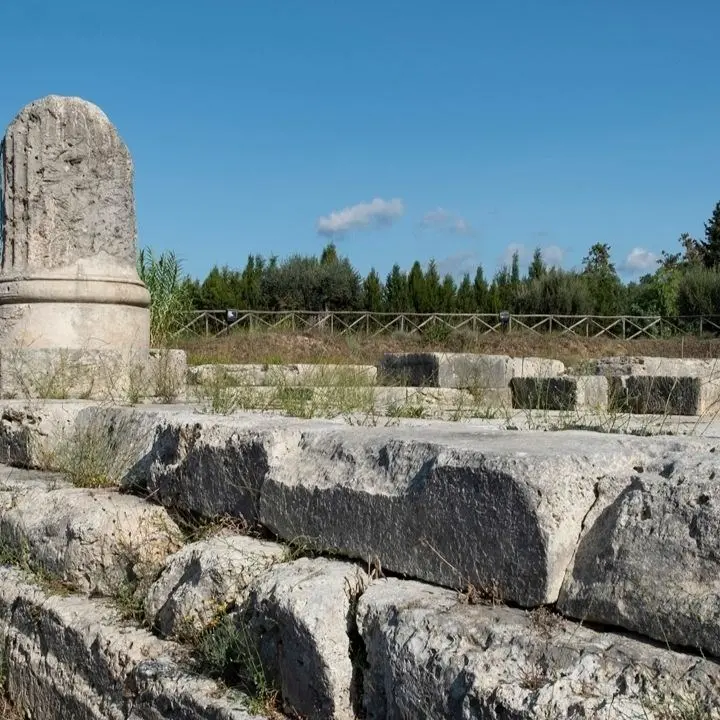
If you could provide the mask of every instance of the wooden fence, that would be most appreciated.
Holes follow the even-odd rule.
[[[219,310],[194,311],[179,319],[175,337],[186,336],[218,337],[239,330],[269,330],[303,332],[326,332],[339,335],[360,334],[370,336],[393,333],[416,333],[439,336],[447,336],[457,333],[472,333],[480,335],[505,332],[550,333],[588,337],[608,336],[628,340],[644,337],[657,338],[684,335],[707,336],[720,334],[720,316],[708,316],[665,318],[660,316],[528,315],[468,314],[452,314],[380,313],[349,311],[314,312],[308,311]]]

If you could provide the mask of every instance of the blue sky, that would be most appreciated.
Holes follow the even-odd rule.
[[[662,249],[674,250],[684,230],[698,236],[720,195],[720,96],[717,91],[717,28],[720,24],[720,2],[709,0],[450,0],[366,0],[360,4],[335,0],[125,0],[121,3],[92,0],[5,0],[2,11],[4,69],[0,97],[0,119],[5,127],[26,103],[50,93],[80,96],[99,105],[116,125],[135,158],[139,244],[178,252],[190,274],[202,277],[215,264],[243,265],[248,254],[318,253],[330,237],[362,272],[436,258],[442,270],[461,272],[481,261],[490,275],[515,246],[528,255],[537,244],[566,267],[578,265],[592,242],[609,242],[615,262],[630,274],[645,270]]]

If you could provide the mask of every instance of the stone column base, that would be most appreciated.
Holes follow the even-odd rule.
[[[41,277],[25,278],[4,278],[0,275],[0,348],[20,349],[66,348],[86,351],[97,350],[148,351],[150,332],[149,294],[143,283],[114,278]]]

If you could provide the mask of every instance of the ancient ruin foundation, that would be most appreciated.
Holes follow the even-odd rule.
[[[0,278],[0,349],[19,348],[142,351],[149,347],[149,294],[136,271],[136,232],[132,158],[113,125],[99,108],[79,98],[50,96],[27,105],[8,128],[2,148],[2,254]]]

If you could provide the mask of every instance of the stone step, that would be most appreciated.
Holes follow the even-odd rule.
[[[578,431],[555,433],[527,431],[499,432],[493,428],[430,423],[424,427],[356,428],[334,423],[249,416],[224,418],[113,408],[82,411],[87,421],[121,428],[129,444],[155,426],[155,439],[125,483],[137,486],[164,505],[211,517],[229,514],[259,523],[288,542],[303,536],[314,549],[353,557],[393,572],[453,588],[469,583],[510,602],[531,608],[579,593],[612,594],[624,573],[637,573],[629,535],[627,548],[617,547],[607,582],[601,573],[579,590],[573,571],[580,548],[589,568],[608,552],[593,539],[594,522],[599,537],[622,536],[622,515],[616,521],[619,527],[607,526],[610,510],[597,516],[592,510],[619,503],[634,490],[640,472],[653,493],[668,493],[669,468],[681,467],[689,456],[702,463],[707,478],[720,469],[715,453],[716,439],[655,437],[647,438]],[[720,557],[687,540],[720,519],[720,497],[711,481],[708,488],[689,491],[682,502],[663,506],[665,534],[651,534],[655,553],[683,572],[662,578],[666,592],[596,605],[592,617],[656,638],[658,629],[642,617],[672,615],[678,631],[666,630],[673,643],[690,645],[715,654],[720,648],[703,623],[720,605],[720,591],[713,578],[720,575]],[[695,598],[687,588],[698,587]],[[696,610],[701,597],[704,611]],[[575,605],[568,613],[579,615]]]
[[[380,373],[392,382],[413,386],[468,389],[466,388],[507,388],[512,377],[536,376],[541,377],[555,377],[563,374],[565,370],[563,363],[557,360],[532,357],[517,358],[501,355],[482,355],[467,353],[386,353],[379,366]]]
[[[512,395],[512,407],[518,409],[567,411],[602,411],[608,408],[608,379],[600,376],[564,376],[555,378],[539,377],[515,377],[511,379],[510,384]]]
[[[511,407],[511,394],[509,388],[488,388],[473,391],[449,388],[335,386],[243,386],[234,388],[224,388],[218,397],[198,393],[198,404],[207,408],[273,411],[301,417],[334,417],[347,414],[364,412],[387,417],[420,417],[442,419],[455,419],[485,415],[494,410],[501,412]]]
[[[126,488],[147,495],[152,502],[106,490],[69,487],[66,477],[0,467],[0,541],[7,560],[87,594],[116,594],[134,538],[127,528],[136,522],[154,580],[133,586],[149,622],[160,634],[177,638],[215,622],[219,608],[229,631],[250,642],[287,706],[308,717],[350,718],[362,702],[370,717],[381,717],[388,696],[376,685],[379,677],[391,678],[401,700],[394,717],[417,717],[420,688],[427,688],[425,717],[444,717],[459,654],[498,671],[459,693],[471,707],[481,707],[500,691],[517,718],[534,717],[527,690],[536,685],[532,703],[550,713],[579,701],[573,683],[558,686],[561,675],[586,683],[587,697],[608,697],[612,677],[631,690],[620,692],[622,713],[636,707],[638,689],[619,668],[618,650],[640,667],[668,668],[678,658],[680,672],[692,675],[697,657],[658,649],[646,641],[630,646],[616,633],[579,634],[569,658],[557,649],[572,635],[570,624],[549,642],[545,657],[534,635],[522,645],[525,655],[507,654],[524,632],[524,611],[503,607],[504,616],[439,617],[437,636],[458,638],[460,650],[438,655],[430,671],[423,653],[436,642],[421,599],[429,591],[434,611],[463,595],[466,600],[540,608],[549,603],[570,618],[626,629],[650,639],[719,657],[720,566],[716,439],[619,436],[588,432],[513,432],[438,423],[377,429],[257,415],[209,416],[177,408],[117,408],[82,405],[52,415],[66,434],[99,427],[112,444],[132,449],[122,481]],[[177,549],[177,532],[163,509],[211,519],[229,516],[271,532],[309,553],[332,553],[335,558],[296,558],[285,545],[229,534]],[[393,587],[393,597],[373,601],[377,579],[388,573],[420,579],[445,589],[408,581]],[[496,629],[495,646],[480,642],[484,627]],[[171,524],[148,540],[147,533],[160,518]],[[413,609],[406,626],[401,621],[406,591]],[[581,644],[595,647],[597,660],[579,655]],[[34,426],[50,437],[50,427],[36,416]],[[355,653],[369,659],[361,666],[345,660]],[[357,626],[347,618],[359,601]],[[115,717],[83,711],[77,717]],[[421,644],[406,646],[404,632]],[[101,694],[83,688],[83,698]]]
[[[524,612],[498,604],[478,603],[470,592],[460,604],[456,593],[418,583],[391,579],[372,583],[359,600],[357,617],[368,668],[363,678],[363,705],[367,719],[395,718],[399,720],[459,718],[600,718],[607,720],[638,718],[700,718],[718,720],[717,696],[720,685],[720,665],[610,632],[598,632],[565,620],[545,610]]]
[[[177,644],[159,639],[146,631],[128,626],[114,608],[103,602],[78,595],[58,595],[43,589],[24,573],[14,568],[0,566],[0,631],[7,691],[15,707],[30,717],[53,720],[119,720],[123,717],[138,720],[248,720],[262,717],[247,711],[248,698],[237,693],[229,693],[216,683],[184,670],[181,661],[184,653]]]
[[[152,575],[168,554],[178,549],[183,543],[182,534],[165,509],[129,495],[120,495],[117,491],[74,487],[58,475],[0,466],[0,547],[5,560],[11,559],[74,590],[97,596],[111,596],[126,588],[130,588],[141,574]]]
[[[284,386],[373,386],[377,381],[377,368],[371,365],[329,364],[211,364],[187,367],[187,378],[189,383],[199,385],[217,383],[241,386],[261,386],[265,385]]]

